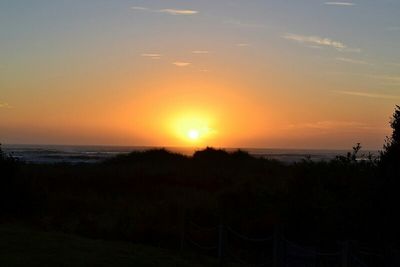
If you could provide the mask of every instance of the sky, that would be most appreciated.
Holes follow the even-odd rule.
[[[390,131],[389,122],[395,106],[400,103],[400,0],[355,0],[351,1],[297,0],[89,0],[2,0],[0,6],[0,142],[8,144],[128,145],[145,146],[193,146],[281,148],[316,148],[347,149],[359,142],[367,149],[380,149]]]

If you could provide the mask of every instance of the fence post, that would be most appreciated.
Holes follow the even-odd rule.
[[[394,252],[392,248],[392,247],[387,244],[385,244],[384,259],[384,266],[386,267],[390,267],[394,266],[393,261],[394,256]]]
[[[274,226],[273,243],[273,267],[279,267],[280,263],[279,264],[280,257],[279,252],[280,254],[280,248],[279,250],[280,243],[280,239],[279,241],[280,235],[279,226],[277,225]]]
[[[186,223],[186,210],[185,205],[182,206],[181,219],[181,232],[180,249],[181,253],[183,252],[184,248],[185,239]]]
[[[349,241],[345,241],[343,242],[342,255],[342,267],[348,267],[349,257]]]
[[[218,256],[219,266],[222,266],[223,262],[223,248],[224,244],[223,240],[224,236],[224,228],[222,223],[220,223],[218,227]]]
[[[184,249],[185,237],[185,220],[183,220],[182,223],[181,237],[180,244],[180,249],[181,253],[182,253]]]

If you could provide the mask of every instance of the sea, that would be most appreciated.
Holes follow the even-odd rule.
[[[53,145],[19,145],[3,144],[2,149],[5,153],[17,159],[30,163],[69,163],[73,164],[86,163],[97,163],[121,154],[127,154],[133,151],[144,151],[161,147],[120,146],[75,146]],[[287,149],[265,148],[239,148],[256,157],[278,160],[287,163],[292,163],[307,159],[315,161],[328,161],[338,156],[345,156],[350,150],[302,149]],[[190,156],[196,151],[204,148],[168,147],[162,147],[170,151]],[[367,155],[370,153],[375,156],[380,153],[377,151],[361,151],[360,155]],[[228,152],[237,150],[238,148],[225,148]],[[361,160],[366,158],[361,156],[360,158]]]

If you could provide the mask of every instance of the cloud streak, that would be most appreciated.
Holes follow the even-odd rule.
[[[232,25],[234,26],[246,28],[269,28],[266,25],[262,24],[253,23],[245,22],[238,20],[230,19],[232,20],[227,20],[222,23]]]
[[[385,29],[388,31],[400,31],[400,26],[392,26]]]
[[[381,81],[385,84],[398,85],[400,85],[400,76],[382,75],[373,75],[372,77]]]
[[[209,51],[205,50],[196,50],[191,52],[194,54],[209,54]]]
[[[241,47],[248,47],[252,45],[248,43],[239,43],[237,44],[236,45],[236,46]]]
[[[366,130],[375,129],[375,127],[372,127],[366,124],[361,122],[351,121],[343,121],[325,120],[327,121],[306,122],[308,123],[293,124],[288,126],[288,129],[308,129],[326,131],[339,130]]]
[[[145,7],[137,6],[132,6],[131,8],[132,10],[145,11],[150,11],[150,9]]]
[[[373,65],[370,63],[365,61],[352,59],[350,58],[339,57],[335,59],[338,61],[339,61],[347,63],[362,65]]]
[[[140,55],[143,57],[148,57],[146,58],[156,59],[156,60],[161,58],[161,54],[155,53],[144,53]]]
[[[299,43],[307,45],[311,45],[323,47],[331,47],[337,49],[335,50],[343,51],[348,48],[345,44],[339,41],[331,40],[333,39],[323,37],[315,36],[310,36],[300,35],[291,33],[287,33],[282,36],[282,38]]]
[[[156,12],[171,14],[169,15],[193,15],[198,13],[198,11],[192,10],[175,9],[161,9]]]
[[[343,75],[358,76],[366,78],[371,79],[384,83],[399,84],[400,86],[400,76],[390,75],[378,75],[361,73],[343,72],[327,72],[327,74],[338,75]]]
[[[329,47],[341,52],[351,52],[360,53],[362,49],[348,47],[347,45],[340,41],[334,40],[330,38],[325,37],[315,36],[314,35],[310,36],[295,34],[291,33],[287,33],[281,36],[285,39],[287,40],[299,43],[307,47],[312,48],[320,48]]]
[[[178,67],[186,67],[192,64],[188,62],[183,62],[177,61],[179,62],[173,62],[172,64]]]
[[[351,91],[333,91],[334,93],[346,95],[363,97],[379,99],[400,99],[400,96],[391,95],[383,94],[370,93]]]
[[[6,108],[4,109],[8,108],[7,109],[12,107],[7,103],[0,103],[0,108]]]
[[[333,6],[347,6],[347,7],[351,6],[355,6],[355,4],[350,2],[326,2],[323,4]]]
[[[137,11],[141,11],[158,13],[162,13],[172,15],[194,15],[199,13],[199,12],[195,10],[183,9],[174,9],[170,8],[164,9],[152,9],[147,7],[137,6],[132,6],[131,9]]]

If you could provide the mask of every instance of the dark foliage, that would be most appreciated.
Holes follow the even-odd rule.
[[[399,172],[400,152],[400,106],[396,106],[393,116],[390,121],[390,125],[393,131],[391,137],[387,137],[384,145],[384,149],[381,153],[381,164],[386,168],[391,168],[390,170],[391,172],[395,171],[397,176],[399,175],[398,170]]]
[[[356,240],[377,244],[395,243],[400,239],[399,222],[395,213],[399,203],[399,179],[394,169],[398,168],[399,126],[400,110],[398,106],[392,119],[393,135],[388,141],[379,163],[372,159],[360,160],[360,143],[347,155],[328,162],[313,162],[308,159],[294,164],[287,164],[263,158],[256,158],[243,151],[228,152],[223,150],[210,148],[198,151],[190,158],[161,149],[130,153],[96,164],[71,165],[67,164],[25,164],[18,162],[1,152],[0,164],[1,178],[1,220],[19,220],[44,229],[58,230],[97,238],[127,240],[176,248],[179,244],[180,235],[185,221],[192,220],[205,225],[213,225],[223,222],[247,233],[261,233],[271,231],[274,225],[281,225],[286,235],[295,240],[311,244],[333,244],[341,240]]]
[[[391,119],[390,124],[393,131],[391,136],[386,138],[383,150],[381,153],[381,159],[379,163],[379,173],[381,185],[381,209],[383,214],[382,217],[386,223],[388,228],[395,228],[395,233],[396,235],[400,234],[400,229],[395,225],[400,225],[400,220],[399,216],[393,217],[394,210],[399,208],[400,204],[400,196],[399,192],[400,188],[400,106],[396,106],[395,110]]]
[[[209,148],[197,152],[191,157],[186,157],[163,150],[136,152],[109,160],[100,164],[74,165],[63,164],[51,165],[20,164],[13,172],[13,184],[6,184],[4,192],[18,190],[12,194],[20,196],[18,207],[7,202],[13,214],[6,213],[7,217],[13,216],[46,229],[55,229],[95,237],[131,240],[156,244],[161,241],[172,246],[178,244],[184,213],[187,218],[210,225],[215,224],[221,220],[240,229],[244,227],[254,232],[265,232],[277,224],[285,225],[285,231],[293,237],[310,242],[321,239],[334,240],[350,238],[357,239],[367,237],[375,240],[383,230],[377,219],[375,206],[376,194],[375,164],[339,159],[329,162],[304,161],[293,165],[288,165],[266,159],[254,158],[244,151],[229,152]],[[371,236],[371,228],[377,234]]]
[[[25,186],[17,176],[21,163],[11,156],[5,153],[2,149],[0,143],[0,216],[3,214],[15,214],[24,212],[22,207],[22,203],[28,193],[25,190]]]
[[[119,155],[106,161],[105,163],[108,164],[112,163],[116,164],[135,163],[146,162],[169,163],[176,161],[182,160],[186,158],[185,156],[175,153],[170,152],[165,149],[152,149],[141,152],[137,150],[126,155]]]

